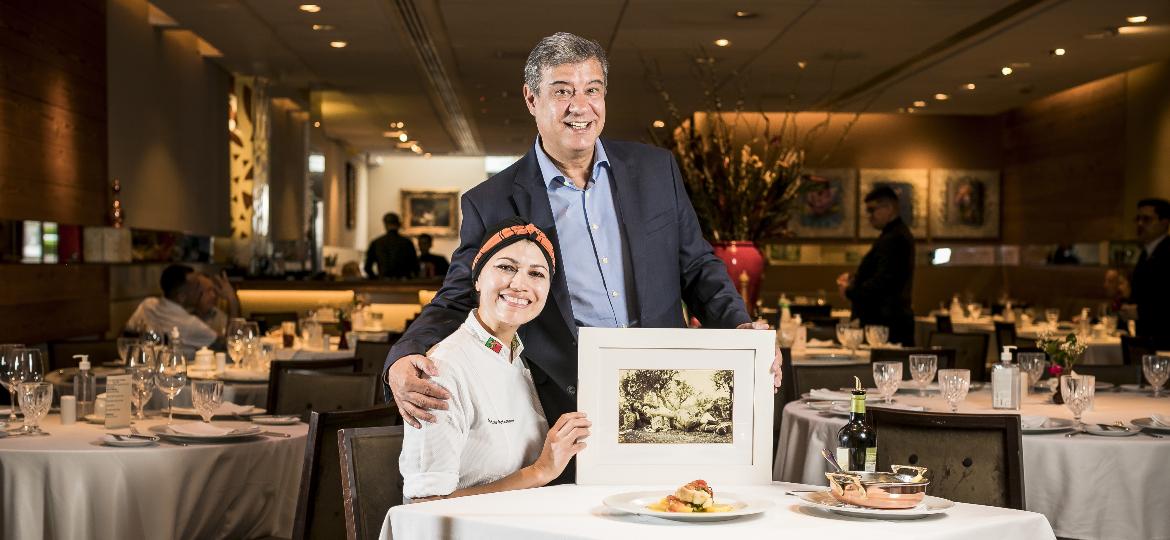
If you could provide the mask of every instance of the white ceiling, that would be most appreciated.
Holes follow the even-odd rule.
[[[325,133],[362,150],[390,149],[397,143],[382,136],[389,122],[404,121],[410,136],[431,153],[459,152],[460,145],[449,133],[450,110],[431,89],[399,14],[401,8],[416,10],[456,93],[467,128],[487,154],[522,154],[534,138],[534,128],[520,97],[523,61],[537,40],[556,31],[571,31],[597,40],[609,49],[611,63],[606,135],[619,138],[646,139],[651,121],[665,118],[663,105],[650,83],[646,65],[656,65],[664,85],[683,107],[694,107],[702,91],[693,73],[696,57],[713,57],[729,100],[742,94],[749,109],[782,110],[791,106],[893,112],[919,99],[930,101],[923,114],[997,114],[1035,98],[1170,56],[1170,3],[1165,0],[902,0],[595,0],[589,3],[543,0],[316,0],[323,9],[314,15],[297,10],[300,0],[154,0],[158,7],[223,52],[222,63],[235,72],[267,76],[285,86],[313,93]],[[1126,25],[1125,16],[1148,15],[1145,32],[1088,40],[1084,35]],[[999,76],[999,68],[1010,63],[1027,63],[1010,77]],[[756,12],[755,18],[736,19],[735,10]],[[344,50],[328,47],[335,38],[349,42]],[[1068,49],[1062,58],[1048,54],[1055,46]],[[717,37],[731,40],[729,48],[714,47]],[[333,25],[330,31],[312,31],[313,23]],[[940,103],[932,95],[947,92],[952,98]],[[959,89],[969,81],[977,85],[975,92]]]

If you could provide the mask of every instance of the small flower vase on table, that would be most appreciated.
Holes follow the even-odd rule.
[[[1073,367],[1082,356],[1088,344],[1079,339],[1076,334],[1071,333],[1064,336],[1058,336],[1049,330],[1040,335],[1036,345],[1046,353],[1051,363],[1048,369],[1048,374],[1057,382],[1053,399],[1054,404],[1064,404],[1060,376],[1064,374],[1075,374]]]

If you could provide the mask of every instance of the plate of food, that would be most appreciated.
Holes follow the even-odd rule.
[[[717,497],[712,489],[704,480],[695,480],[678,488],[672,493],[661,490],[628,492],[607,497],[602,501],[605,506],[624,512],[678,521],[723,521],[764,512],[772,505],[771,501],[764,499],[746,499],[731,493],[720,493]]]
[[[845,503],[837,500],[828,489],[821,491],[798,493],[798,497],[805,506],[816,508],[848,516],[872,519],[898,520],[917,519],[945,512],[954,506],[953,502],[943,498],[926,495],[920,503],[913,507],[905,509],[890,509],[868,508]]]

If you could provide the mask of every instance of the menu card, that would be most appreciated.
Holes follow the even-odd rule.
[[[127,374],[123,375],[111,375],[106,377],[106,393],[105,428],[121,428],[130,426],[131,409],[132,375]]]

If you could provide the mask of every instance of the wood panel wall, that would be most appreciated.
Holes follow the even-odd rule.
[[[37,265],[3,264],[0,268],[0,306],[0,342],[32,344],[81,336],[95,336],[104,334],[109,325],[108,265]]]

